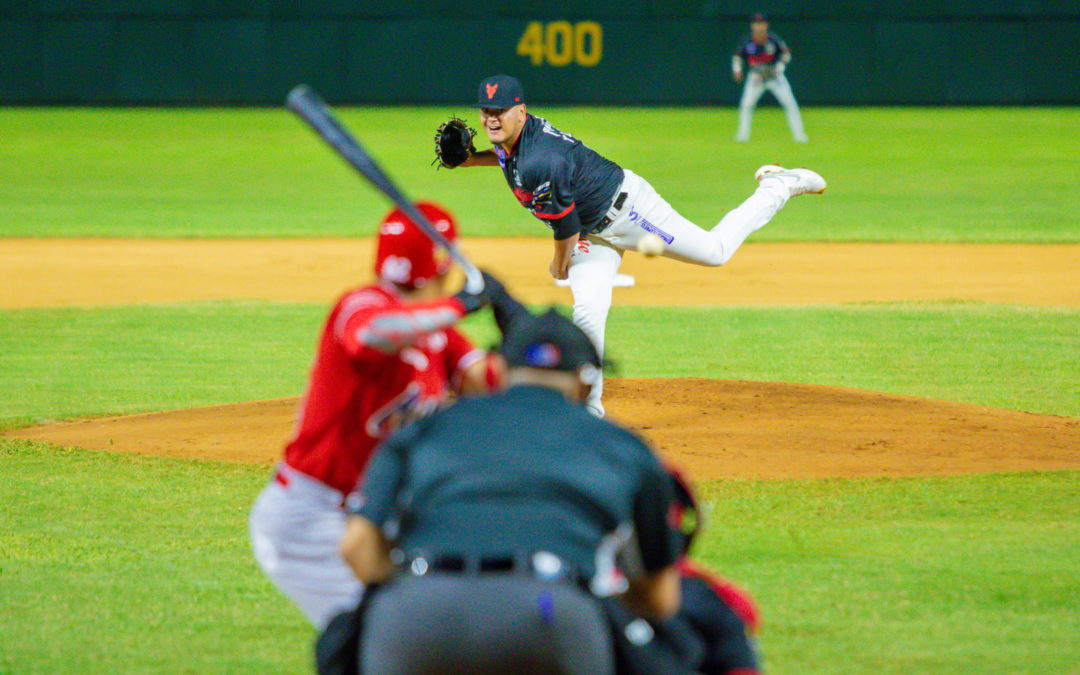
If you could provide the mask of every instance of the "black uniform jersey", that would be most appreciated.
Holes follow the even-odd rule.
[[[496,145],[494,149],[509,186],[520,203],[553,230],[555,239],[563,240],[574,234],[591,234],[612,203],[624,177],[622,169],[615,163],[603,157],[572,136],[555,128],[543,118],[528,115],[517,144],[512,153],[507,153]]]
[[[632,433],[589,414],[583,406],[571,404],[561,394],[540,386],[520,385],[491,396],[464,399],[390,437],[371,461],[358,494],[351,498],[350,509],[393,534],[401,551],[411,557],[527,555],[541,550],[557,554],[584,574],[593,575],[598,545],[622,523],[633,523],[638,551],[629,551],[646,573],[661,570],[680,558],[682,541],[668,518],[674,500],[671,480],[651,450]]]
[[[741,58],[746,62],[749,69],[767,73],[779,61],[784,61],[789,49],[782,39],[770,31],[764,44],[759,44],[750,37],[745,38],[740,44],[735,54],[736,57]]]

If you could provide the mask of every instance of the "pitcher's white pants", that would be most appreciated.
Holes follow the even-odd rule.
[[[784,205],[790,197],[788,189],[779,181],[767,181],[739,206],[725,215],[712,230],[705,230],[680,215],[655,190],[646,180],[628,170],[624,170],[624,181],[619,191],[628,195],[622,208],[608,227],[580,243],[571,258],[568,274],[574,301],[572,321],[591,338],[602,358],[604,349],[606,319],[611,308],[613,282],[622,258],[623,250],[634,250],[643,235],[652,232],[666,243],[665,256],[693,264],[716,266],[724,265],[748,236],[766,224]],[[593,388],[586,405],[595,415],[604,416],[601,400],[603,387],[601,378]]]
[[[752,117],[753,112],[765,90],[771,91],[782,107],[792,136],[796,141],[803,142],[807,140],[799,108],[789,83],[783,73],[778,73],[775,77],[765,80],[757,73],[751,72],[746,79],[739,105],[739,122],[736,137],[737,141],[747,141],[750,137]]]
[[[339,545],[345,530],[346,515],[342,505],[343,495],[338,491],[282,463],[277,467],[277,475],[284,478],[271,480],[258,497],[251,511],[249,521],[252,546],[256,561],[279,590],[297,605],[316,629],[322,631],[338,613],[357,607],[364,585],[357,579],[340,554]]]

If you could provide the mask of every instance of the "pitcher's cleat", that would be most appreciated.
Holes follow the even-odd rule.
[[[762,165],[755,173],[755,179],[761,182],[767,180],[776,180],[788,188],[791,197],[805,194],[821,194],[828,187],[824,178],[815,172],[804,168],[786,169],[778,165]]]

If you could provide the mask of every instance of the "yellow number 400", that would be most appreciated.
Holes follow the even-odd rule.
[[[557,21],[546,23],[534,21],[528,24],[517,45],[516,54],[529,57],[533,66],[540,66],[546,61],[550,66],[560,67],[575,63],[581,66],[592,67],[598,65],[602,55],[602,28],[598,22],[584,21],[572,24],[567,21]]]

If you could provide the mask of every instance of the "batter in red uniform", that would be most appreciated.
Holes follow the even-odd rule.
[[[250,517],[250,532],[256,560],[275,585],[299,607],[315,627],[321,630],[338,612],[355,606],[363,588],[337,552],[345,524],[344,497],[355,485],[377,443],[400,425],[435,410],[450,392],[466,394],[487,389],[498,378],[490,360],[453,327],[461,317],[486,305],[486,297],[464,293],[447,297],[442,291],[450,260],[438,258],[435,246],[400,210],[393,211],[380,223],[375,268],[378,283],[349,290],[336,302],[325,323],[295,428],[272,478],[254,504]],[[447,239],[454,241],[457,231],[451,215],[433,204],[419,203],[418,207]]]

